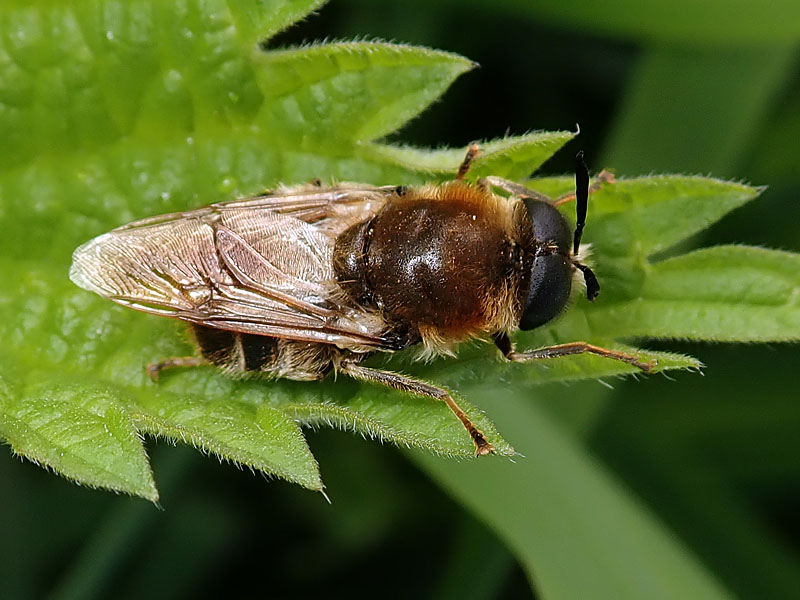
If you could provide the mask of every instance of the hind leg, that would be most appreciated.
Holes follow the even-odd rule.
[[[494,448],[465,412],[458,405],[449,393],[444,389],[416,379],[393,372],[364,367],[352,361],[344,361],[340,367],[341,371],[358,380],[385,385],[392,388],[416,395],[428,397],[445,403],[460,421],[469,434],[475,446],[475,453],[477,457],[495,452]]]

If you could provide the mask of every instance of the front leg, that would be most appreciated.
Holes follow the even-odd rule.
[[[537,360],[589,353],[630,364],[646,372],[650,372],[657,365],[655,360],[644,362],[637,356],[616,350],[604,348],[584,342],[574,342],[520,352],[515,351],[512,343],[506,333],[498,333],[493,336],[495,344],[509,361],[522,363]]]
[[[558,206],[562,204],[576,199],[576,192],[571,192],[563,195],[555,199],[549,197],[542,193],[510,180],[496,176],[488,176],[479,180],[478,184],[487,187],[494,187],[502,190],[519,198],[528,198],[543,201]],[[589,187],[589,194],[596,193],[604,184],[612,184],[616,181],[613,173],[604,169],[594,180]]]
[[[469,171],[474,160],[482,152],[478,143],[471,143],[469,146],[464,159],[458,169],[455,179],[458,180],[463,180]]]
[[[592,194],[596,192],[606,183],[610,184],[617,183],[613,172],[604,169],[595,177],[593,182],[589,187],[589,194]],[[576,200],[576,193],[570,192],[558,197],[554,201],[554,205],[559,206],[564,203]]]
[[[552,204],[554,201],[549,197],[537,191],[533,190],[513,181],[497,176],[488,176],[479,180],[477,184],[490,188],[492,187],[500,189],[512,195],[522,199],[532,199],[541,201]]]

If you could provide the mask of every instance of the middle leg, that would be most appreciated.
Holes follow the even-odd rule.
[[[646,372],[650,372],[657,365],[654,360],[644,362],[638,356],[620,351],[601,347],[581,341],[551,346],[538,349],[519,352],[515,350],[509,338],[504,332],[493,337],[495,343],[507,360],[514,362],[525,362],[588,353],[630,364]]]

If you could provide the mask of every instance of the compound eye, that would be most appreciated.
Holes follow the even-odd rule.
[[[559,315],[567,305],[569,300],[573,274],[573,268],[570,261],[566,256],[559,254],[551,254],[537,257],[533,266],[530,286],[525,308],[519,326],[523,330],[529,330],[540,326],[550,321]]]
[[[523,199],[534,231],[535,238],[540,242],[547,242],[555,244],[558,252],[567,256],[570,251],[573,235],[571,230],[566,220],[556,207],[544,201],[533,199]]]

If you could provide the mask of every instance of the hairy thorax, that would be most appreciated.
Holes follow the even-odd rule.
[[[459,183],[427,187],[398,196],[386,204],[373,218],[353,226],[339,236],[334,253],[334,266],[339,283],[356,303],[378,309],[387,322],[398,328],[406,328],[433,349],[447,351],[450,345],[479,333],[503,330],[517,319],[518,303],[513,299],[505,300],[517,274],[518,250],[527,232],[517,224],[514,204],[489,192]],[[512,307],[498,313],[497,306]]]

